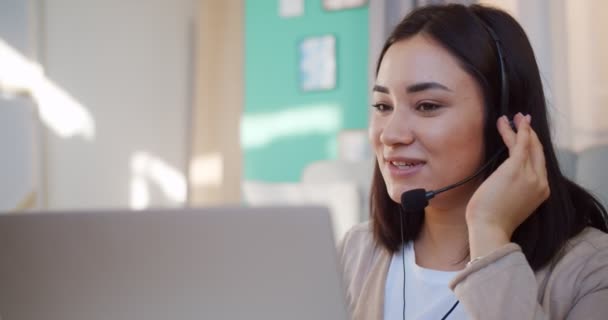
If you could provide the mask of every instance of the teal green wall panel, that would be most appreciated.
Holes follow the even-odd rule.
[[[245,106],[241,130],[241,139],[244,156],[244,176],[246,180],[257,180],[273,182],[299,181],[303,167],[314,161],[335,158],[337,153],[336,143],[337,133],[343,129],[361,129],[367,127],[368,105],[367,71],[368,61],[368,7],[336,11],[325,11],[322,7],[322,0],[306,0],[304,16],[284,19],[278,16],[279,0],[245,0]],[[325,91],[302,92],[299,81],[299,42],[310,36],[322,36],[328,34],[335,35],[337,66],[336,88]]]

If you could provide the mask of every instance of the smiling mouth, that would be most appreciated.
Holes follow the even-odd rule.
[[[395,167],[399,169],[409,169],[424,165],[426,163],[418,161],[416,162],[396,161],[390,161],[389,163]]]

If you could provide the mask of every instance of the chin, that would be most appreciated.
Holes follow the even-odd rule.
[[[421,183],[417,183],[417,180],[413,181],[392,181],[386,184],[387,188],[387,192],[390,198],[397,203],[401,203],[401,195],[405,192],[413,190],[422,188],[428,190],[432,190],[432,188],[429,188],[428,185]]]
[[[389,195],[391,199],[395,202],[400,204],[401,202],[400,197],[401,199],[401,194],[394,194],[392,193]]]
[[[391,190],[388,192],[389,196],[393,201],[397,203],[401,203],[401,195],[405,192],[414,189],[416,189],[412,187],[407,187],[409,188],[398,188]]]

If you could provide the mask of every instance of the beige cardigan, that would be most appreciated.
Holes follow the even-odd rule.
[[[528,264],[519,246],[513,243],[508,244],[464,269],[451,281],[450,286],[470,319],[608,319],[608,235],[596,229],[587,228],[581,234],[570,240],[564,251],[556,261],[549,266],[534,273]],[[389,252],[374,243],[370,223],[363,223],[352,228],[345,236],[339,248],[347,292],[347,301],[354,320],[383,320],[384,297],[385,283],[391,256]]]

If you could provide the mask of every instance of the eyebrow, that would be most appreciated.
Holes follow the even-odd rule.
[[[451,90],[445,86],[439,83],[435,82],[424,82],[422,83],[417,83],[409,86],[405,89],[409,93],[414,93],[423,91],[428,90],[436,89],[443,90],[452,92]],[[374,85],[373,90],[379,92],[389,94],[389,88],[379,85]]]

